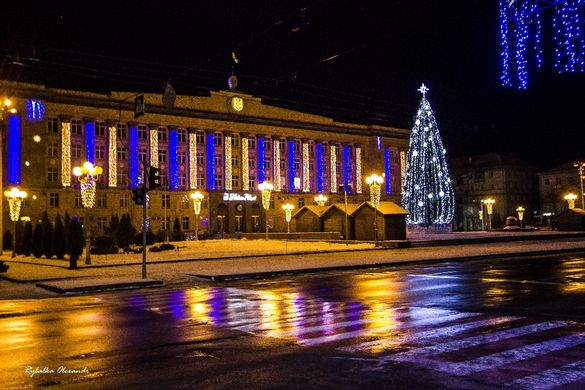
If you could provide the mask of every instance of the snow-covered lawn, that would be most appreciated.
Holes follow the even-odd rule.
[[[198,259],[208,259],[230,257],[282,254],[290,254],[306,252],[320,252],[373,249],[375,244],[367,243],[352,244],[338,243],[270,240],[224,239],[222,240],[209,240],[172,242],[178,249],[159,252],[147,252],[147,261],[164,261]],[[138,263],[142,261],[142,253],[136,254],[91,255],[92,265],[105,265]],[[69,260],[61,260],[18,256],[14,261],[23,261],[47,264],[68,266]],[[79,268],[84,266],[85,258],[83,254],[78,262]],[[10,261],[10,254],[6,251],[2,258]]]

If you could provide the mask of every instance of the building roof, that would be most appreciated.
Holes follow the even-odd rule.
[[[386,215],[408,215],[409,213],[407,210],[399,206],[395,203],[390,201],[381,201],[377,210],[377,212]],[[360,209],[364,207],[368,207],[375,208],[371,202],[364,202],[351,214],[354,215]]]
[[[479,169],[480,170],[493,169],[497,167],[506,167],[510,168],[515,167],[519,169],[534,169],[532,165],[524,161],[519,159],[515,153],[506,154],[492,153],[488,154],[449,158],[449,166],[451,169],[458,170]]]
[[[577,160],[573,160],[556,166],[547,170],[542,171],[537,174],[539,175],[548,174],[559,173],[563,172],[564,173],[573,173],[577,176],[577,168],[574,167],[574,164]],[[585,159],[578,159],[579,162],[580,161],[585,161]]]
[[[362,204],[348,203],[347,206],[347,214],[351,216],[360,206]],[[345,203],[333,203],[335,204],[331,205],[330,209],[336,208],[340,210],[345,213],[346,207]],[[328,209],[326,212],[330,211]]]
[[[306,205],[308,206],[304,206],[297,211],[293,216],[293,218],[296,218],[301,213],[306,211],[310,212],[319,217],[320,217],[332,206],[322,206]]]
[[[554,217],[555,219],[564,214],[569,213],[573,213],[578,214],[582,216],[585,216],[585,210],[580,208],[573,208],[571,209],[566,209],[560,212]]]

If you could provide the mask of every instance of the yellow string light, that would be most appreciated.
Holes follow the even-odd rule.
[[[355,151],[356,159],[356,193],[361,195],[362,191],[362,166],[361,149],[360,147],[356,147]]]
[[[189,167],[190,189],[197,189],[197,168],[198,170],[197,163],[197,153],[196,134],[193,132],[189,134]]]
[[[404,194],[404,191],[405,183],[407,166],[406,161],[406,154],[404,151],[400,151],[400,160],[401,178],[401,182],[402,194]]]
[[[302,158],[303,164],[302,168],[303,180],[303,192],[309,192],[310,190],[310,184],[309,161],[309,144],[307,143],[303,143],[302,148]]]
[[[27,193],[18,189],[17,187],[12,187],[10,191],[5,191],[4,194],[8,199],[9,205],[9,210],[10,218],[12,222],[17,222],[19,218],[21,209],[21,205],[23,201],[27,196]]]
[[[275,191],[280,191],[281,189],[281,182],[280,159],[280,143],[278,139],[273,140],[274,160],[274,179],[273,177]]]
[[[109,164],[108,175],[109,187],[117,187],[117,131],[116,126],[109,126],[109,149],[108,160]]]
[[[331,185],[330,192],[332,193],[336,193],[337,191],[337,185],[336,154],[336,146],[331,144],[330,149],[330,176],[331,174],[330,181]]]
[[[62,122],[61,125],[62,145],[61,156],[61,176],[62,184],[65,188],[71,186],[71,122]]]
[[[248,136],[242,138],[242,189],[248,192],[249,188],[249,167],[248,160],[249,156],[248,143]]]
[[[225,135],[224,149],[225,165],[225,174],[224,183],[225,183],[224,187],[227,191],[232,189],[232,160],[231,162],[232,156],[231,143],[232,139],[232,135]]]
[[[150,165],[156,168],[158,168],[159,164],[158,157],[159,152],[158,137],[158,129],[150,129],[149,135],[150,141]]]

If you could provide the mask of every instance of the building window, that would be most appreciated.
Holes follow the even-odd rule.
[[[117,176],[117,184],[118,186],[123,188],[127,187],[128,183],[128,176],[125,174],[120,174],[118,175]]]
[[[122,124],[118,124],[117,127],[117,138],[121,139],[125,139],[127,136],[127,129],[126,125]]]
[[[129,201],[128,196],[129,195],[125,193],[121,195],[121,196],[119,199],[119,207],[124,209],[128,208]]]
[[[167,141],[167,128],[163,127],[158,127],[158,141]]]
[[[58,172],[57,168],[48,168],[47,173],[47,181],[50,182],[57,182],[58,180]]]
[[[239,186],[239,176],[237,175],[232,175],[231,184],[232,182],[232,188],[238,188]]]
[[[265,138],[265,149],[267,150],[271,150],[271,145],[272,143],[270,138]]]
[[[190,228],[190,218],[187,216],[183,216],[182,219],[182,230],[189,230]]]
[[[166,171],[162,170],[160,172],[160,181],[162,189],[168,189],[168,182],[167,175]]]
[[[107,217],[104,217],[102,216],[97,218],[97,226],[98,230],[102,233],[106,231],[107,225],[107,221],[108,221]]]
[[[83,206],[82,202],[81,193],[78,191],[76,191],[74,195],[74,207],[77,208],[82,208]]]
[[[58,133],[59,131],[59,119],[55,117],[49,117],[47,120],[47,132],[52,133]]]
[[[248,140],[248,148],[251,149],[255,149],[256,147],[256,139],[253,137],[249,137]]]
[[[197,152],[196,159],[197,165],[198,167],[202,167],[204,163],[204,154],[201,152]]]
[[[249,158],[248,161],[248,165],[249,169],[251,169],[255,168],[255,160],[253,158]]]
[[[49,195],[49,207],[59,207],[59,193],[53,192],[52,191]]]
[[[167,151],[165,150],[159,150],[158,155],[159,164],[162,163],[166,163],[167,161]]]
[[[178,178],[178,184],[180,188],[186,188],[186,181],[187,183],[186,177],[186,173],[184,172],[180,172]]]
[[[82,152],[82,148],[81,144],[72,144],[71,147],[71,157],[74,158],[81,158]]]
[[[203,145],[205,144],[205,133],[202,131],[197,131],[196,134],[196,144]]]
[[[95,136],[98,137],[105,137],[106,133],[106,123],[102,121],[99,121],[95,122]]]
[[[574,179],[573,177],[569,177],[568,182],[569,180],[569,185],[574,185],[575,183],[574,184]]]
[[[98,192],[97,195],[97,207],[100,208],[107,208],[107,193],[103,192]]]
[[[82,121],[77,119],[73,119],[72,121],[71,119],[71,134],[77,135],[81,135],[83,126],[82,125]]]
[[[186,143],[187,141],[187,133],[186,129],[179,129],[177,130],[178,142],[182,143]]]
[[[215,175],[214,185],[216,189],[220,189],[223,188],[223,175],[220,173]]]
[[[215,146],[219,146],[223,145],[223,135],[221,132],[218,132],[214,133],[214,144]]]
[[[179,164],[186,164],[187,162],[186,152],[184,151],[179,151],[177,155],[178,156],[178,160]]]
[[[148,161],[147,160],[147,149],[145,148],[140,148],[139,151],[138,155],[139,161],[144,162]]]
[[[145,125],[138,125],[138,138],[142,140],[147,140],[148,138],[148,127]]]
[[[296,171],[300,169],[300,159],[298,158],[294,158],[293,163],[293,169]]]
[[[251,190],[255,190],[256,188],[256,180],[255,176],[251,175],[249,177],[249,184],[248,182],[249,187]]]
[[[201,174],[198,174],[197,177],[197,187],[200,188],[204,188],[205,186],[206,180],[205,175]]]
[[[215,155],[214,157],[214,161],[215,167],[221,167],[223,163],[223,159],[221,155]]]
[[[126,160],[126,152],[125,148],[121,147],[117,147],[117,160]]]
[[[549,186],[550,184],[550,179],[546,178],[545,180],[544,178],[544,185]]]
[[[266,157],[264,161],[264,169],[267,170],[271,169],[271,157]]]
[[[161,229],[167,231],[165,230],[169,230],[170,224],[170,217],[167,216],[162,219],[161,225]]]
[[[282,154],[286,149],[286,143],[285,139],[280,138],[278,141],[280,145],[279,144],[279,149],[281,152]]]
[[[168,194],[163,194],[162,197],[162,208],[165,209],[170,209],[170,195]]]
[[[50,157],[56,157],[58,152],[58,148],[57,144],[53,143],[49,143],[47,146],[47,155]]]
[[[231,141],[231,146],[238,146],[239,142],[238,143],[239,139],[238,135],[234,134],[233,136],[232,134]]]
[[[95,148],[95,159],[98,160],[104,160],[105,158],[105,146],[103,145],[96,145]]]
[[[232,162],[232,167],[238,167],[239,163],[239,159],[237,155],[232,155],[231,164]]]
[[[285,172],[286,166],[286,161],[281,159],[280,162],[280,168],[281,172]]]
[[[556,178],[556,185],[561,185],[561,179],[560,178]]]
[[[308,146],[308,151],[311,155],[313,153],[314,149],[314,145],[313,143],[309,143]]]
[[[305,201],[304,197],[299,197],[298,200],[298,207],[299,209],[303,207],[304,207],[305,203]]]

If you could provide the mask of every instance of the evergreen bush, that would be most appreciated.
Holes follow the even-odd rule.
[[[32,248],[33,230],[32,223],[31,221],[27,221],[24,226],[24,229],[22,243],[22,254],[25,256],[30,256],[32,252]]]
[[[42,228],[43,232],[42,245],[42,252],[46,259],[51,259],[53,255],[53,227],[51,222],[46,212],[44,212],[42,218]]]
[[[69,254],[71,259],[75,261],[79,259],[83,251],[84,243],[83,233],[83,229],[80,222],[73,218],[70,222],[68,232],[68,238]]]
[[[34,229],[32,237],[32,254],[33,254],[35,258],[40,258],[43,254],[43,249],[42,245],[43,235],[42,226],[41,224],[37,222]]]
[[[54,253],[58,259],[63,259],[65,255],[66,249],[66,240],[65,227],[62,220],[60,215],[57,215],[55,221],[55,226],[53,236],[53,249]]]

